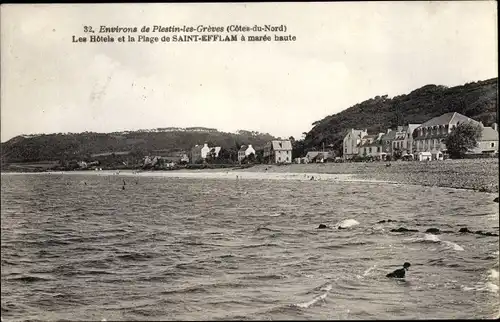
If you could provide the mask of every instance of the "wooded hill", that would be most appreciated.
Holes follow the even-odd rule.
[[[165,153],[182,151],[189,152],[194,145],[207,143],[211,146],[220,146],[228,150],[237,150],[243,144],[252,144],[256,150],[263,148],[266,142],[275,138],[269,134],[240,130],[237,134],[215,131],[204,132],[200,131],[160,131],[133,131],[109,133],[95,133],[91,132],[63,134],[51,134],[32,136],[18,136],[6,142],[1,144],[1,152],[2,164],[17,162],[33,162],[49,160],[59,161],[64,160],[89,160],[93,159],[92,155],[99,154],[114,153],[118,154],[127,152],[140,158],[145,155],[158,153],[158,151]]]
[[[423,123],[432,118],[448,112],[457,112],[481,122],[487,127],[497,121],[498,104],[497,106],[498,77],[488,80],[469,83],[461,86],[450,87],[435,85],[427,85],[415,90],[408,94],[389,98],[385,95],[369,99],[340,112],[313,123],[313,127],[307,134],[303,142],[304,152],[317,149],[321,149],[324,143],[325,147],[331,146],[341,156],[343,139],[347,130],[351,128],[366,129],[372,134],[386,131],[389,128],[394,128],[399,125],[405,125],[409,123]]]

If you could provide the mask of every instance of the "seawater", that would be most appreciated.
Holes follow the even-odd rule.
[[[493,318],[499,315],[498,278],[499,238],[458,233],[459,228],[499,232],[498,204],[492,202],[494,195],[464,190],[349,180],[349,176],[316,175],[314,181],[306,174],[244,174],[227,171],[218,173],[97,173],[1,174],[1,315],[3,321],[52,320],[188,320],[341,319]],[[385,274],[401,266],[406,260],[413,264],[404,280],[386,279]],[[355,219],[359,224],[339,231],[335,225],[346,219]],[[417,233],[392,233],[390,229],[400,227],[419,229]],[[431,227],[454,232],[433,235],[423,233]],[[328,225],[330,229],[316,229],[320,223]],[[386,219],[397,220],[389,223],[377,223]]]

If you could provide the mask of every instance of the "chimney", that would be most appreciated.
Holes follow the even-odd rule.
[[[391,129],[387,129],[387,134],[391,132]]]
[[[204,147],[208,147],[208,144],[206,143],[204,143]]]
[[[497,123],[493,123],[491,127],[496,131],[498,131],[498,124]]]
[[[252,145],[250,144],[249,143],[248,148],[252,148]]]

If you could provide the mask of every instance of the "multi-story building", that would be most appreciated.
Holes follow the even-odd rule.
[[[290,140],[274,140],[267,143],[264,148],[263,154],[264,160],[266,160],[270,163],[292,163],[292,145]]]
[[[490,127],[483,127],[481,137],[478,141],[478,146],[471,152],[476,153],[498,153],[499,137],[498,130],[498,126],[496,122]]]
[[[480,123],[463,115],[456,112],[450,112],[434,118],[422,124],[414,130],[416,131],[414,139],[415,145],[415,152],[430,152],[434,154],[446,151],[446,146],[444,140],[458,124],[470,122],[480,124]]]
[[[367,135],[362,138],[360,143],[358,147],[358,155],[363,157],[370,156],[376,159],[384,160],[388,153],[384,151],[387,146],[387,144],[383,138],[389,133],[383,134],[385,133],[380,133],[375,135]]]
[[[362,138],[368,135],[367,130],[362,130],[350,129],[347,133],[343,140],[343,160],[350,159],[359,154],[359,147]]]
[[[409,124],[405,126],[398,126],[398,129],[396,131],[394,140],[391,143],[391,153],[393,156],[395,152],[398,151],[403,155],[408,155],[413,154],[414,150],[413,131],[422,124]]]
[[[254,154],[254,156],[256,152],[252,145],[242,145],[239,150],[238,153],[238,161],[240,162],[251,154]]]

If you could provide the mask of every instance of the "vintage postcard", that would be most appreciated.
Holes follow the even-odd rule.
[[[388,1],[384,2],[8,4],[1,5],[1,320],[6,321],[278,320],[476,319],[499,318],[498,28],[497,1]]]

